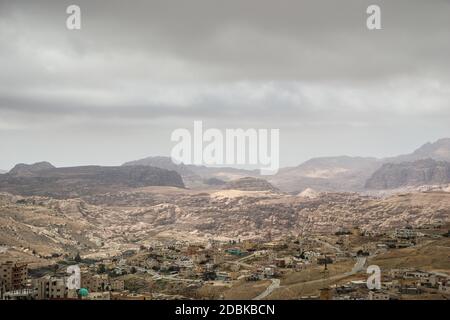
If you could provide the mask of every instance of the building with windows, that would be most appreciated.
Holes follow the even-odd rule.
[[[68,289],[66,285],[67,283],[67,277],[55,277],[47,275],[38,279],[34,279],[32,283],[33,283],[34,293],[34,298],[37,300],[62,299],[68,298]]]
[[[33,300],[34,298],[34,291],[35,290],[27,288],[29,289],[21,289],[5,292],[1,300]]]
[[[4,292],[9,291],[18,290],[24,288],[26,284],[28,277],[28,268],[27,264],[23,263],[13,263],[12,261],[8,261],[0,265],[0,278],[3,282],[2,287],[3,285]]]

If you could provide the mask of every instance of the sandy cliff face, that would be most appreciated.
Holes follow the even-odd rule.
[[[426,143],[411,153],[394,157],[381,159],[362,157],[350,157],[346,156],[315,158],[307,161],[296,167],[281,169],[277,175],[269,178],[269,182],[283,191],[292,192],[300,192],[308,188],[312,188],[319,191],[336,191],[340,192],[345,191],[362,191],[367,187],[377,184],[376,189],[383,189],[383,182],[379,180],[378,182],[371,180],[372,175],[384,164],[399,164],[405,162],[413,162],[421,160],[432,159],[438,161],[445,161],[450,162],[450,138],[444,138],[431,143]],[[440,183],[446,180],[441,177],[436,176],[430,179],[426,177],[424,178],[417,177],[416,180],[422,180],[422,184],[427,184],[435,181]],[[391,183],[387,182],[388,188],[393,188],[393,185],[402,186],[399,179],[397,183]],[[385,171],[388,167],[383,168]],[[413,185],[417,185],[415,181]]]
[[[386,159],[386,162],[392,162],[396,163],[405,162],[411,162],[419,160],[428,159],[428,158],[440,161],[450,161],[450,138],[443,138],[431,143],[431,141],[423,145],[410,154],[402,155],[395,157]]]
[[[412,186],[433,185],[446,184],[450,183],[450,162],[438,161],[431,159],[425,159],[412,162],[392,163],[385,164],[368,179],[365,187],[368,189],[393,189],[403,187]]]

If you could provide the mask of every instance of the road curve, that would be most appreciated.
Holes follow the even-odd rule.
[[[263,299],[269,295],[276,289],[280,287],[280,279],[271,279],[272,283],[260,294],[256,297],[252,299],[255,300],[261,300]]]

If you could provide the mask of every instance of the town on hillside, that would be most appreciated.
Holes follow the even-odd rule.
[[[234,299],[371,300],[426,299],[450,299],[450,262],[440,257],[441,250],[450,243],[448,224],[434,224],[416,228],[399,228],[386,232],[364,232],[357,228],[340,230],[332,234],[312,234],[307,236],[272,238],[271,233],[267,234],[266,240],[243,240],[239,238],[227,241],[211,239],[204,243],[178,240],[156,240],[152,243],[99,259],[94,259],[80,255],[47,258],[48,263],[28,263],[24,261],[0,261],[0,298],[4,300],[56,300],[71,299],[104,300],[200,299]],[[376,266],[380,271],[379,283],[369,280],[373,275],[368,266]],[[77,288],[69,283],[72,276],[79,276]],[[70,273],[70,266],[78,266],[78,274]],[[0,246],[3,252],[7,251],[7,246]]]

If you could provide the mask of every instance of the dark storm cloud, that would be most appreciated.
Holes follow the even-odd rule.
[[[21,5],[11,1],[2,12],[4,23],[14,29],[10,34],[24,41],[30,40],[58,51],[75,59],[87,59],[92,56],[109,59],[110,66],[113,70],[127,62],[126,56],[132,55],[128,58],[172,59],[187,67],[193,73],[189,75],[178,74],[169,69],[167,77],[171,79],[224,80],[260,79],[264,80],[311,79],[352,79],[381,77],[399,73],[431,70],[444,74],[450,70],[446,57],[450,47],[448,39],[450,5],[448,1],[375,1],[382,7],[383,31],[371,32],[365,28],[366,15],[365,10],[374,1],[286,1],[259,0],[233,1],[132,1],[124,5],[122,1],[77,1],[82,8],[83,30],[72,34],[64,29],[65,9],[72,1],[36,1]],[[165,78],[163,69],[153,76]],[[150,70],[143,66],[143,75]]]
[[[113,128],[120,128],[120,140],[134,140],[137,126],[147,127],[145,134],[160,136],[195,119],[206,120],[214,126],[248,126],[285,128],[289,138],[284,145],[296,143],[300,136],[314,137],[318,144],[328,148],[326,132],[339,137],[343,128],[357,136],[370,131],[369,140],[375,140],[402,127],[405,138],[393,142],[392,149],[407,142],[411,145],[450,134],[446,129],[449,120],[450,82],[450,18],[450,1],[364,1],[235,0],[229,1],[200,0],[180,1],[75,1],[82,9],[82,30],[70,31],[65,28],[66,9],[73,1],[0,1],[0,146],[16,143],[32,143],[37,130],[54,130],[58,137],[52,141],[56,144],[73,137],[71,129],[85,126],[93,141],[104,132],[119,139]],[[369,31],[366,27],[366,7],[374,3],[381,6],[383,30]],[[283,163],[298,164],[301,151],[291,152]],[[54,153],[49,146],[42,145],[42,156],[53,157]],[[358,145],[358,149],[343,149],[341,153],[371,152]],[[435,128],[419,135],[417,128],[428,127],[431,122]],[[12,162],[27,159],[3,160],[3,166],[10,166]],[[152,149],[153,153],[167,150],[170,144],[167,138],[166,148]],[[142,149],[137,143],[130,156]]]

